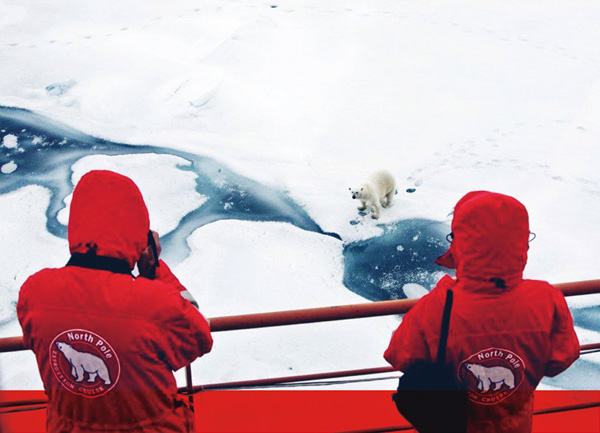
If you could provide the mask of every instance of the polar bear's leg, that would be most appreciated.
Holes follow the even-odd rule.
[[[504,383],[510,388],[508,389],[514,389],[515,387],[515,379],[513,374],[509,375],[504,379]]]
[[[364,200],[360,200],[360,205],[358,206],[358,210],[362,210],[361,211],[366,209],[367,207],[366,202]]]
[[[484,376],[482,379],[483,389],[481,392],[484,393],[488,392],[492,383],[490,379],[489,378]]]
[[[88,372],[89,378],[88,377],[88,382],[94,382],[96,379],[96,377],[98,373],[97,371],[95,372]]]
[[[373,211],[372,218],[375,219],[379,219],[380,216],[381,206],[379,202],[379,200],[377,200],[373,202]]]
[[[500,389],[503,383],[505,383],[504,380],[502,380],[498,382],[494,382],[494,386],[493,391],[496,391]]]
[[[482,391],[484,387],[483,385],[483,381],[479,378],[478,379],[477,387],[479,391]]]
[[[77,379],[78,378],[77,373],[77,371],[74,365],[72,363],[72,366],[71,373],[73,377]]]
[[[97,371],[98,376],[104,381],[105,385],[110,385],[111,383],[110,376],[107,367],[106,367],[103,362],[99,367]]]
[[[80,364],[76,366],[75,365],[77,375],[76,376],[76,382],[82,382],[84,379],[84,375],[85,371],[82,365]]]
[[[392,191],[385,196],[385,203],[384,207],[388,208],[392,206],[393,205],[394,191]]]

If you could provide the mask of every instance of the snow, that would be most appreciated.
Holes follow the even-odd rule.
[[[428,293],[428,290],[427,290],[422,286],[418,284],[410,283],[409,284],[405,284],[402,288],[403,291],[406,296],[406,298],[419,298],[423,296]]]
[[[64,265],[69,257],[67,241],[54,236],[47,232],[45,212],[49,202],[49,191],[39,186],[31,185],[6,194],[0,195],[0,237],[2,244],[0,251],[0,288],[0,296],[3,301],[0,305],[0,322],[5,322],[16,317],[14,307],[19,288],[29,275],[45,267],[58,267]]]
[[[342,242],[334,238],[304,231],[286,223],[251,222],[230,220],[217,222],[197,229],[188,240],[193,253],[173,271],[198,301],[203,314],[212,317],[360,303],[366,302],[363,298],[345,289],[342,282],[343,271]],[[398,322],[392,317],[290,326],[277,328],[215,333],[214,351],[193,365],[194,375],[207,383],[320,372],[331,369],[331,359],[336,359],[335,368],[340,370],[382,365],[382,355]],[[376,334],[372,332],[373,325],[382,331]]]
[[[383,0],[289,0],[273,9],[267,1],[216,0],[192,1],[122,0],[117,7],[90,0],[54,2],[6,0],[0,4],[0,105],[28,108],[94,136],[135,145],[150,144],[214,158],[239,174],[282,190],[302,206],[324,231],[340,234],[342,242],[282,224],[223,220],[197,229],[189,239],[192,254],[175,270],[195,294],[206,316],[361,302],[341,284],[343,244],[380,235],[384,225],[411,218],[446,219],[456,201],[469,190],[486,189],[513,195],[527,206],[536,238],[531,244],[526,276],[556,283],[598,278],[596,249],[600,239],[596,216],[600,214],[600,56],[600,12],[593,2],[495,1],[488,0],[455,2]],[[291,368],[297,373],[383,365],[381,354],[396,323],[392,317],[216,335],[215,351],[193,365],[203,382],[281,375]],[[0,196],[0,282],[5,300],[0,314],[7,318],[21,281],[38,268],[63,265],[67,258],[66,241],[50,235],[45,228],[48,190],[31,185]],[[119,170],[136,180],[148,203],[153,226],[163,235],[173,230],[185,215],[206,201],[194,189],[195,178],[184,159],[164,155],[86,156],[73,166],[73,184],[92,167]],[[382,167],[395,174],[399,191],[392,208],[383,210],[380,221],[359,215],[347,189]],[[39,388],[31,354],[0,355],[3,388]],[[600,295],[568,299],[572,309],[600,304]],[[5,135],[1,154],[15,149],[18,137]],[[14,320],[0,330],[2,336],[18,335]],[[361,336],[361,350],[357,351],[353,332]],[[65,209],[59,218],[65,224],[68,217]],[[14,166],[3,164],[3,174]]]
[[[59,267],[64,265],[69,257],[67,240],[56,237],[47,232],[45,211],[49,204],[50,191],[34,184],[0,196],[0,238],[3,244],[0,253],[0,323],[5,325],[0,328],[2,337],[23,335],[16,318],[15,307],[19,288],[30,275],[45,267]],[[0,389],[44,389],[39,374],[32,374],[32,370],[37,373],[35,357],[29,350],[20,352],[4,353],[0,357]]]
[[[11,134],[8,134],[3,137],[3,147],[7,148],[8,149],[13,149],[17,147],[18,146],[18,142],[17,137]]]
[[[14,161],[10,161],[10,162],[4,164],[0,167],[0,171],[4,174],[8,174],[12,173],[18,168],[17,164],[14,163]]]
[[[342,281],[343,267],[343,243],[334,238],[304,231],[286,223],[255,222],[227,220],[217,222],[197,229],[188,240],[193,253],[174,270],[184,285],[207,307],[203,308],[208,316],[218,316],[282,310],[292,305],[296,308],[306,308],[331,305],[335,303],[364,303],[364,299],[344,289]]]

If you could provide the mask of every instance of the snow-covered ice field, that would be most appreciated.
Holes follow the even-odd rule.
[[[600,7],[593,2],[502,1],[290,0],[121,1],[117,4],[91,1],[0,1],[0,196],[0,337],[21,335],[14,309],[21,283],[40,268],[62,266],[68,259],[65,225],[72,186],[89,169],[106,168],[124,173],[137,181],[149,207],[152,225],[163,236],[166,256],[207,317],[364,302],[369,300],[422,295],[443,273],[431,260],[446,248],[444,238],[453,204],[469,190],[486,189],[513,195],[527,206],[536,238],[531,244],[526,277],[561,282],[599,278],[596,249],[600,242],[600,170]],[[196,382],[212,382],[381,366],[383,352],[399,318],[380,318],[216,334],[214,351],[193,365]],[[377,221],[359,213],[347,190],[381,167],[395,174],[399,186],[394,205]],[[40,389],[41,385],[32,353],[0,354],[0,389]],[[600,342],[600,295],[568,299],[582,343]],[[597,355],[585,355],[569,371],[541,386],[571,389],[600,389]],[[353,389],[394,389],[394,381],[352,384]]]

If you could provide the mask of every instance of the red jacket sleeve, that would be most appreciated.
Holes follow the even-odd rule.
[[[192,303],[195,308],[199,309],[199,305],[192,295],[180,282],[177,278],[171,271],[169,267],[161,259],[160,265],[156,270],[156,275],[155,279],[164,282],[175,290],[185,299]]]
[[[580,351],[580,347],[578,339],[574,329],[572,318],[564,297],[562,293],[555,288],[554,296],[555,306],[552,329],[550,336],[551,351],[550,358],[545,370],[544,375],[552,377],[557,375],[566,369],[579,357]]]
[[[406,371],[407,368],[416,361],[429,359],[429,353],[423,333],[419,323],[419,310],[422,308],[417,309],[417,306],[424,303],[420,301],[410,312],[405,315],[400,325],[393,334],[388,347],[384,354],[385,360],[395,368],[400,371]]]
[[[163,260],[159,260],[159,265],[156,269],[155,281],[156,279],[174,288],[178,291],[185,291],[187,290],[180,282],[177,278],[172,272],[168,266]]]
[[[160,310],[159,316],[155,322],[156,327],[155,332],[156,339],[163,359],[174,372],[189,364],[199,357],[209,352],[212,348],[213,340],[211,335],[209,322],[204,317],[191,303],[175,293],[169,293],[163,300]]]
[[[157,269],[155,281],[159,281],[172,290],[166,298],[166,305],[162,306],[158,324],[157,335],[163,355],[170,368],[175,371],[189,364],[198,357],[209,352],[212,348],[213,340],[211,335],[209,322],[197,309],[191,296],[187,290],[180,282],[162,259]]]
[[[426,334],[426,329],[433,327],[438,330],[441,326],[441,313],[445,299],[446,289],[455,283],[451,277],[445,276],[431,292],[423,297],[409,312],[405,314],[399,326],[393,335],[389,345],[383,356],[396,370],[404,371],[415,362],[432,360],[436,353],[431,353]],[[430,311],[440,311],[439,321],[432,320]]]

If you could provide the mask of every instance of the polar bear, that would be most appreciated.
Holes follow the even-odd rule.
[[[395,179],[389,171],[385,170],[381,170],[372,174],[362,185],[355,189],[349,188],[353,199],[359,199],[361,204],[357,208],[362,211],[372,206],[373,210],[372,218],[377,220],[380,216],[381,206],[387,208],[392,206],[396,188]]]
[[[107,367],[102,359],[92,354],[78,351],[72,348],[72,346],[63,342],[57,342],[56,345],[59,350],[65,355],[72,367],[71,373],[77,382],[82,382],[84,379],[84,374],[88,372],[88,382],[94,382],[97,376],[107,385],[111,384],[110,376]]]
[[[485,393],[489,391],[492,384],[495,386],[491,391],[496,391],[501,388],[502,384],[506,385],[509,389],[515,389],[515,380],[514,375],[511,370],[505,367],[498,366],[488,367],[478,364],[470,363],[466,363],[465,366],[478,380],[477,387],[481,393]]]

